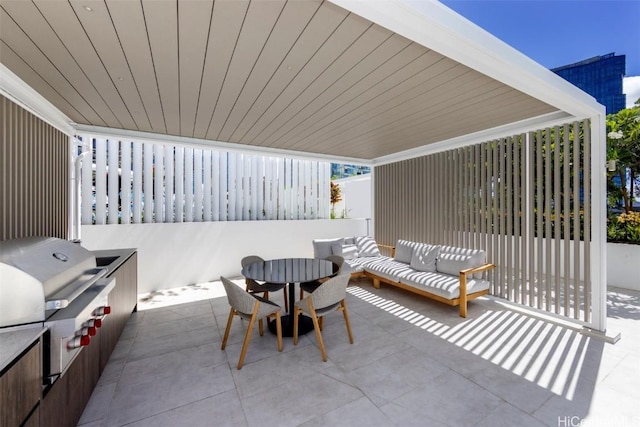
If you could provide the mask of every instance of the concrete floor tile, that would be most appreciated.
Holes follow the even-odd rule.
[[[367,279],[353,281],[348,289],[347,301],[355,342],[348,343],[343,317],[338,313],[327,315],[323,333],[329,360],[322,363],[314,332],[300,337],[298,346],[285,336],[283,352],[277,352],[275,336],[266,330],[262,338],[255,329],[242,370],[235,369],[247,323],[235,319],[226,350],[219,349],[229,311],[228,302],[215,283],[188,287],[162,295],[164,307],[133,313],[81,419],[82,427],[121,425],[151,426],[198,425],[260,426],[391,426],[558,426],[559,421],[592,423],[588,425],[640,426],[640,419],[636,414],[640,372],[640,295],[618,290],[609,293],[610,327],[622,331],[622,339],[614,346],[579,333],[579,328],[570,328],[507,307],[492,298],[482,298],[472,302],[467,319],[460,318],[456,309],[386,285],[376,290]],[[185,303],[184,296],[216,295],[208,299]],[[168,305],[173,297],[180,304]]]

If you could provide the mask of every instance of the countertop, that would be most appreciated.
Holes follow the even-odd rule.
[[[0,332],[0,371],[4,370],[11,363],[25,350],[45,332],[46,328],[39,324],[21,326],[1,329]]]
[[[138,250],[134,248],[124,248],[122,249],[115,249],[97,250],[91,251],[96,257],[98,262],[98,266],[105,267],[109,270],[107,276],[117,269],[121,265]],[[101,263],[101,259],[109,262],[105,263]]]

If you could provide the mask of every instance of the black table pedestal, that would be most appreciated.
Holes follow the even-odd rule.
[[[313,322],[311,318],[302,314],[299,314],[298,332],[298,336],[306,334],[314,329]],[[281,316],[282,332],[282,337],[293,337],[293,315],[285,315]],[[271,319],[268,323],[268,328],[273,334],[277,334],[276,324],[275,320]]]

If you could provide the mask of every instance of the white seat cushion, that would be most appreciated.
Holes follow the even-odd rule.
[[[459,277],[436,272],[424,272],[414,271],[400,278],[400,282],[418,288],[447,299],[453,299],[460,297],[459,281]],[[472,279],[467,281],[467,294],[478,292],[484,290],[489,289],[489,282],[481,279]]]
[[[365,263],[377,260],[380,257],[360,257],[352,259],[345,259],[342,269],[343,272],[354,273],[360,273],[364,271],[364,267],[363,266]]]
[[[399,282],[400,278],[414,271],[409,264],[397,261],[389,257],[381,256],[373,258],[371,261],[364,263],[363,268],[367,271],[378,276],[395,282]]]

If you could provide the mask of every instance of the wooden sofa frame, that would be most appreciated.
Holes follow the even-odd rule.
[[[415,287],[398,282],[395,282],[383,277],[378,276],[372,273],[365,271],[352,274],[352,277],[357,276],[364,276],[372,279],[374,287],[379,289],[382,282],[417,294],[452,306],[459,306],[459,313],[461,317],[467,318],[467,302],[489,293],[489,290],[485,290],[466,295],[467,277],[470,274],[488,271],[497,267],[493,264],[488,263],[481,266],[460,271],[459,273],[460,291],[460,297],[452,299],[448,299],[443,297]],[[391,257],[395,257],[395,247],[387,245],[377,244],[382,251],[389,252]]]

